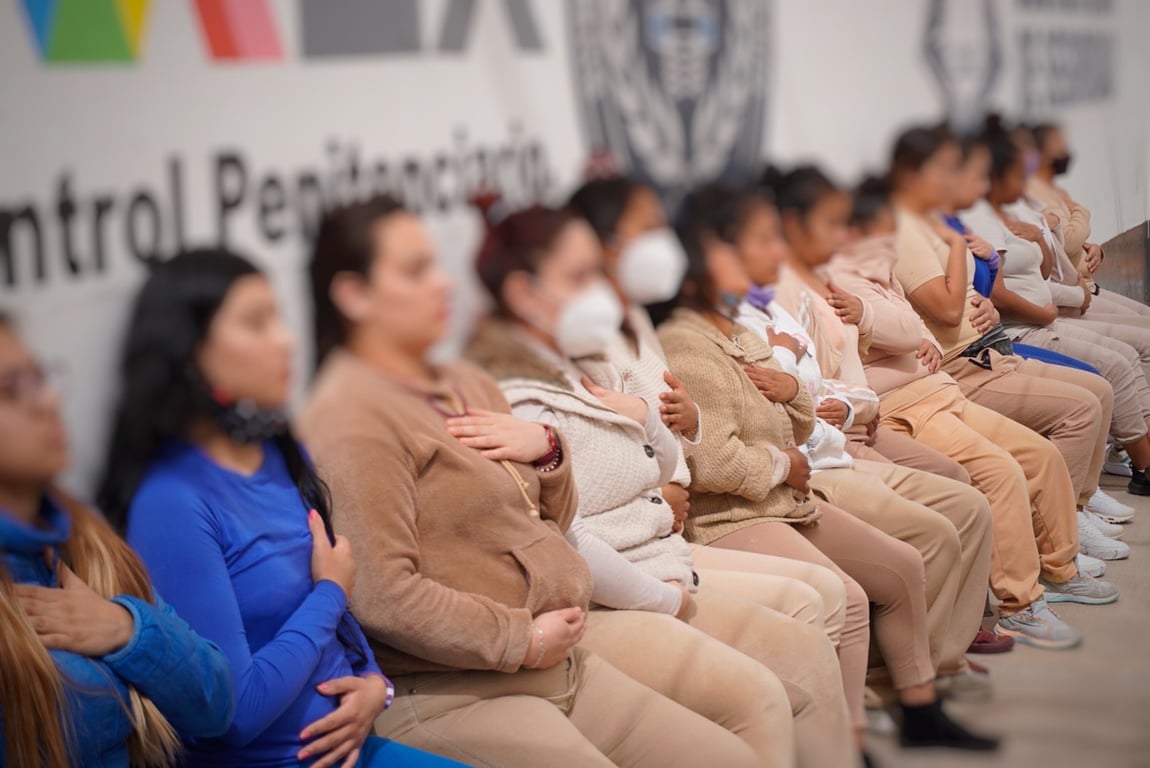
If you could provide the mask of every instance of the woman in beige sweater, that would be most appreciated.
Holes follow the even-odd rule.
[[[446,335],[450,285],[420,220],[386,197],[345,208],[324,220],[311,266],[320,375],[301,421],[301,432],[332,492],[335,530],[349,538],[360,569],[350,603],[379,660],[395,671],[396,701],[375,723],[378,734],[480,766],[539,766],[543,765],[634,766],[760,765],[752,750],[734,734],[643,686],[578,645],[593,584],[585,563],[563,538],[577,504],[566,446],[555,430],[515,419],[494,381],[469,365],[431,365],[428,351]]]
[[[575,363],[594,383],[657,403],[662,421],[680,437],[672,481],[662,488],[663,498],[673,510],[679,532],[689,513],[690,472],[684,456],[698,445],[704,425],[686,387],[671,375],[646,306],[675,298],[687,259],[665,215],[661,201],[652,187],[626,176],[607,176],[586,182],[572,194],[567,205],[592,227],[602,249],[605,275],[626,309],[623,324],[610,342],[603,357],[582,358]],[[690,544],[695,565],[710,571],[709,582],[723,582],[724,588],[763,600],[763,590],[775,579],[778,588],[766,590],[772,598],[769,607],[805,621],[807,617],[779,599],[793,591],[796,579],[817,590],[822,600],[824,627],[837,649],[846,620],[846,592],[840,577],[819,565],[789,559]]]
[[[904,715],[903,743],[909,746],[946,746],[968,749],[994,749],[998,742],[970,734],[947,717],[938,703],[929,651],[922,558],[912,547],[889,537],[841,509],[809,495],[810,466],[795,444],[806,440],[815,424],[811,394],[791,375],[781,372],[770,347],[753,332],[729,319],[750,288],[751,282],[737,254],[700,220],[694,201],[706,193],[696,193],[684,208],[682,233],[689,263],[675,313],[658,331],[672,371],[694,394],[707,425],[702,442],[689,459],[692,472],[692,515],[687,524],[688,537],[712,546],[754,551],[815,561],[839,571],[858,610],[866,611],[869,600],[876,604],[875,633],[900,698]],[[847,646],[846,637],[840,649],[848,693],[861,739],[863,683],[866,669],[866,637],[859,648]]]
[[[796,746],[799,766],[849,766],[856,761],[835,651],[819,625],[804,624],[770,608],[793,592],[821,604],[821,598],[803,583],[747,574],[735,576],[698,567],[661,490],[679,463],[678,440],[647,400],[596,386],[583,374],[578,361],[601,357],[616,330],[622,309],[603,277],[601,251],[589,227],[571,213],[537,206],[510,215],[491,226],[476,265],[497,309],[468,345],[466,355],[496,377],[516,416],[556,427],[566,438],[579,499],[577,517],[567,536],[589,564],[595,586],[583,646],[602,656],[628,675],[738,733],[768,765],[794,765]]]

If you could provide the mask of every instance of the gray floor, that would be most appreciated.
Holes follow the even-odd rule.
[[[870,736],[870,747],[881,768],[956,768],[960,766],[1008,766],[1015,768],[1150,768],[1150,498],[1131,497],[1124,492],[1126,484],[1111,476],[1103,476],[1103,486],[1117,498],[1135,507],[1139,512],[1122,537],[1133,549],[1129,560],[1110,563],[1106,577],[1122,589],[1120,600],[1111,606],[1093,607],[1061,604],[1055,608],[1062,617],[1085,632],[1085,643],[1077,650],[1056,652],[1020,647],[1005,655],[973,657],[990,668],[995,691],[988,703],[952,702],[947,708],[965,723],[1006,738],[1002,752],[990,757],[945,751],[902,751],[891,737]]]

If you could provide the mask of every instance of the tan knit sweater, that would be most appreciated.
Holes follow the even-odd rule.
[[[447,433],[443,414],[432,404],[460,398],[467,407],[508,413],[509,407],[493,380],[470,365],[452,365],[440,370],[440,387],[420,393],[391,381],[348,353],[336,352],[323,366],[299,423],[302,436],[332,492],[334,529],[349,538],[359,568],[350,604],[383,668],[395,674],[456,669],[518,671],[532,639],[531,620],[544,611],[589,604],[592,581],[587,566],[563,535],[577,508],[569,460],[552,473],[540,473],[529,465],[494,463]]]
[[[751,330],[736,325],[733,337],[725,337],[701,315],[693,311],[680,309],[658,330],[671,372],[684,383],[700,407],[706,424],[701,443],[688,460],[692,478],[692,505],[685,532],[688,540],[702,545],[763,520],[808,524],[819,517],[814,499],[782,483],[791,468],[785,449],[808,439],[814,424],[813,403],[807,388],[800,384],[795,400],[785,405],[768,402],[742,369],[749,363],[778,370],[770,347]]]

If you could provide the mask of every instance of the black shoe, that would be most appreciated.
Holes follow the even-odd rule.
[[[863,768],[878,768],[878,764],[870,753],[865,750],[861,752],[861,757]]]
[[[950,718],[944,711],[939,700],[930,704],[919,706],[901,706],[904,722],[900,740],[901,746],[911,748],[940,747],[973,751],[993,751],[998,749],[1000,741],[996,738],[983,737],[971,733]]]
[[[1139,470],[1135,469],[1129,482],[1127,492],[1132,495],[1141,496],[1150,496],[1150,478],[1147,477],[1146,470]]]

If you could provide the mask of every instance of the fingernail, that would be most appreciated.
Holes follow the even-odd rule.
[[[320,691],[324,691],[326,692],[328,690],[328,686],[325,684],[319,684],[319,686],[318,687]]]
[[[319,517],[318,513],[315,509],[311,509],[309,512],[309,517],[314,519],[315,518]]]
[[[310,738],[311,736],[310,732],[305,731],[300,734],[300,738],[305,740]]]

